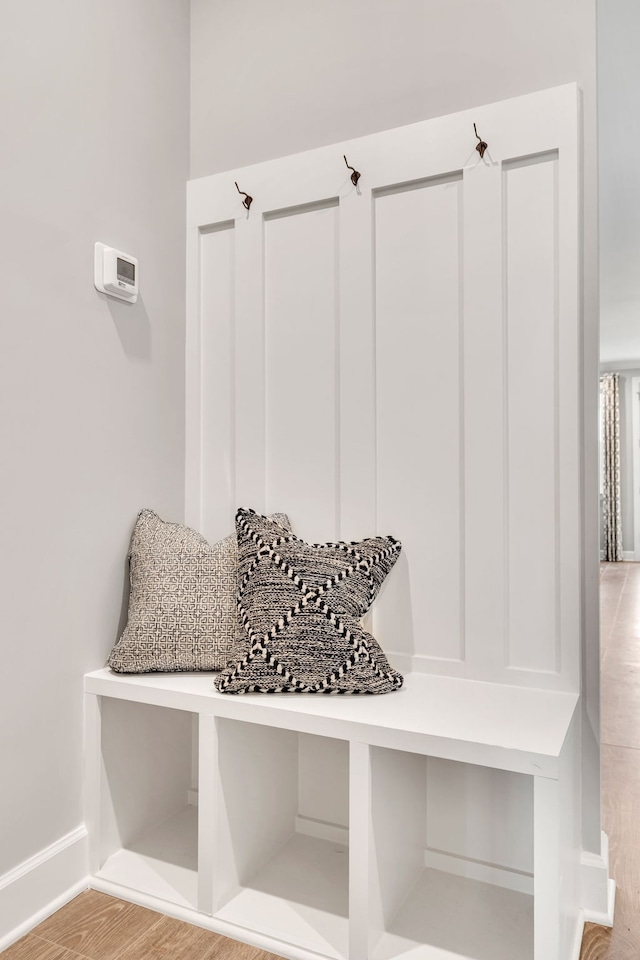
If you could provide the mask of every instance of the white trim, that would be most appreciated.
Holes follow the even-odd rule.
[[[623,551],[623,561],[629,562],[633,562],[637,559],[635,551]]]
[[[462,877],[494,885],[505,889],[528,894],[533,896],[534,890],[533,875],[515,871],[484,862],[467,859],[440,851],[425,849],[424,854],[424,861],[425,867]]]
[[[349,829],[343,826],[299,815],[295,819],[295,831],[304,835],[348,846],[349,842]]]
[[[86,827],[82,825],[41,851],[34,855],[0,877],[0,892],[25,876],[65,850],[73,844],[87,837]]]
[[[613,926],[615,899],[615,882],[608,877],[609,859],[608,837],[603,831],[601,837],[601,850],[599,854],[585,851],[581,854],[580,869],[581,903],[586,921],[606,926]]]
[[[82,825],[6,873],[0,879],[0,916],[6,919],[0,927],[0,952],[24,935],[74,897],[88,887],[88,843],[86,826]]]
[[[582,949],[582,942],[583,938],[585,921],[584,912],[580,911],[577,922],[573,946],[567,960],[580,960]]]
[[[607,879],[607,906],[606,911],[600,912],[584,909],[584,914],[585,922],[588,922],[612,928],[614,920],[616,883],[613,879]]]

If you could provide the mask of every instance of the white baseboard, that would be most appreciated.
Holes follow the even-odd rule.
[[[635,561],[636,558],[635,551],[623,551],[623,561]]]
[[[586,851],[582,853],[580,868],[581,902],[585,922],[590,922],[606,926],[612,926],[613,922],[615,899],[615,882],[609,879],[609,859],[608,836],[602,831],[601,837],[601,849],[599,854]]]
[[[582,951],[582,944],[585,920],[583,911],[581,911],[577,921],[573,945],[568,957],[568,960],[580,960],[580,956]]]
[[[349,831],[347,827],[311,818],[298,815],[295,819],[295,829],[296,833],[341,844],[346,846],[349,842]]]
[[[88,886],[88,843],[86,826],[82,825],[24,862],[0,877],[0,952],[24,935]]]
[[[616,885],[614,880],[608,878],[607,883],[607,905],[604,911],[599,911],[584,909],[584,921],[608,927],[612,927],[614,921]]]
[[[427,849],[424,852],[424,861],[425,867],[490,884],[518,892],[533,894],[534,884],[532,875],[514,871],[494,865],[467,859],[439,851]]]

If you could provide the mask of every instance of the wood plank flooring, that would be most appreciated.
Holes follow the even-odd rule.
[[[638,960],[640,956],[640,564],[622,563],[601,565],[603,828],[609,835],[611,872],[617,884],[615,922],[612,930],[587,924],[580,960]],[[275,960],[274,955],[92,890],[84,892],[3,953],[2,960]]]
[[[272,954],[149,910],[88,889],[59,910],[23,938],[2,953],[2,960],[278,960]]]
[[[640,956],[640,563],[607,563],[601,565],[601,643],[603,828],[609,837],[610,871],[617,884],[614,925],[612,929],[586,924],[580,960],[638,960]]]

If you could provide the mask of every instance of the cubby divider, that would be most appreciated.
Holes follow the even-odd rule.
[[[288,730],[221,718],[217,720],[218,787],[217,872],[215,916],[223,921],[262,932],[329,957],[346,958],[348,950],[348,831],[346,823],[336,823],[325,817],[305,817],[303,804],[307,790],[303,781],[304,753],[321,746],[325,765],[334,750],[336,774],[342,773],[342,755],[349,751],[346,742],[313,737]],[[335,807],[335,792],[346,795],[348,788],[348,771],[344,770],[344,782],[324,783],[324,798],[314,797],[320,809]]]

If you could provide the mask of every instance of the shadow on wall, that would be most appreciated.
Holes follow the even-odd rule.
[[[117,629],[117,633],[113,640],[114,644],[122,635],[126,626],[128,617],[128,610],[130,594],[130,568],[128,556],[128,551],[124,559],[123,572],[123,583],[121,607]]]
[[[113,298],[101,293],[97,293],[98,297],[106,303],[126,356],[134,360],[145,362],[151,362],[152,352],[151,327],[149,318],[142,296],[138,296],[137,303],[132,304]]]

